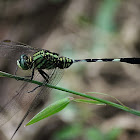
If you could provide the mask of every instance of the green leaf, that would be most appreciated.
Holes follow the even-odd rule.
[[[102,105],[106,105],[106,104],[98,101],[92,100],[79,99],[75,99],[72,101],[85,103],[91,104]]]
[[[31,125],[39,121],[52,115],[60,111],[66,107],[70,102],[70,101],[74,99],[72,97],[68,97],[60,100],[59,100],[52,104],[47,107],[40,112],[31,119],[26,125],[26,126]]]

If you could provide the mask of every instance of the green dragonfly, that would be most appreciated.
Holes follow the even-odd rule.
[[[7,59],[9,55],[13,57],[11,58],[10,56],[10,59],[14,60],[18,67],[22,69],[23,70],[27,70],[31,71],[31,80],[35,78],[35,71],[39,71],[37,72],[43,77],[44,81],[50,84],[55,85],[58,83],[63,75],[63,70],[70,67],[73,63],[82,62],[123,62],[131,64],[140,64],[140,58],[113,58],[93,59],[80,59],[76,60],[65,57],[53,52],[47,51],[49,50],[39,49],[33,48],[29,46],[19,42],[15,42],[10,40],[4,40],[0,42],[0,54],[3,54],[3,57],[7,57]],[[0,125],[4,124],[22,108],[26,105],[30,104],[28,109],[26,113],[19,124],[18,124],[17,128],[11,138],[12,139],[22,124],[25,119],[32,110],[36,108],[38,104],[41,99],[45,100],[47,96],[47,95],[50,91],[50,88],[45,88],[47,87],[42,86],[40,91],[36,94],[26,94],[28,93],[23,91],[23,89],[27,86],[27,82],[21,86],[21,87],[19,91],[15,93],[15,94],[9,102],[5,105],[1,107],[0,114]],[[26,101],[23,101],[23,98],[27,96],[27,97],[31,97]],[[20,103],[20,107],[19,105],[18,103]]]

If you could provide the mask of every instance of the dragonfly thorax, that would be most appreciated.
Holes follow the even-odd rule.
[[[17,63],[18,67],[24,70],[27,70],[32,68],[32,60],[31,56],[23,55],[21,55],[20,59],[17,60]]]
[[[57,68],[64,69],[69,67],[73,62],[73,60],[69,58],[61,56],[59,56],[59,54],[52,52],[51,52],[47,50],[42,50],[37,52],[33,55],[32,60],[32,65],[34,66],[31,66],[37,69],[46,69],[48,70]]]

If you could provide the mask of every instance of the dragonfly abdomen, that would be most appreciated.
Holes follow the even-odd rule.
[[[57,67],[59,67],[60,69],[64,69],[69,67],[73,64],[73,60],[69,58],[61,56],[61,58],[60,56],[58,60]]]

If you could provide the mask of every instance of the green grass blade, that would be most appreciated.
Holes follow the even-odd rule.
[[[106,105],[106,104],[98,101],[92,100],[79,99],[75,99],[72,101],[78,102],[91,104],[100,105]]]
[[[114,99],[120,104],[125,107],[128,107],[126,106],[119,100],[115,97],[111,95],[105,93],[93,92],[86,92],[86,94],[97,94],[106,96],[110,97]]]

